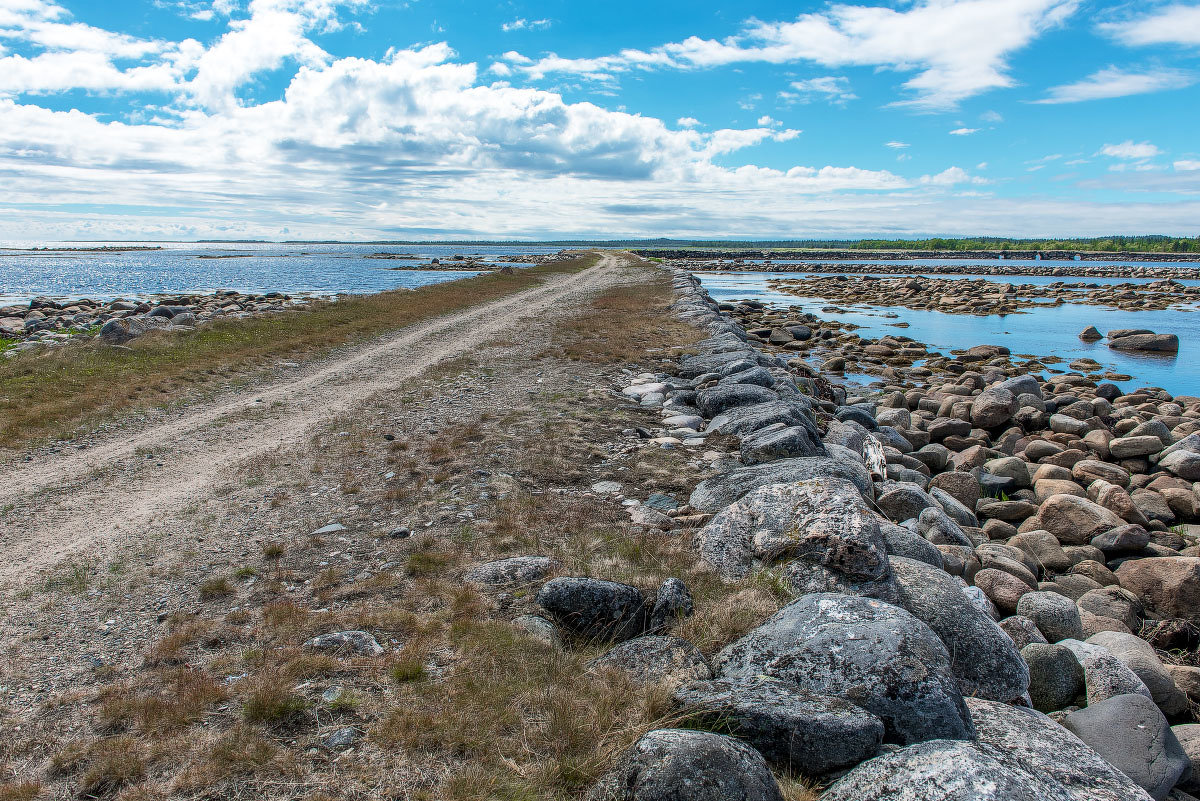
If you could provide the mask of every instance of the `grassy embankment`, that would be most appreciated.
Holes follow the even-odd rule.
[[[18,447],[40,439],[68,436],[85,430],[91,423],[117,412],[160,405],[189,393],[225,383],[277,360],[310,357],[393,330],[498,299],[537,286],[550,276],[583,270],[598,260],[598,254],[588,254],[506,274],[494,273],[410,291],[394,291],[318,303],[310,308],[268,317],[214,322],[193,332],[148,335],[123,348],[83,346],[27,354],[0,363],[0,447]]]

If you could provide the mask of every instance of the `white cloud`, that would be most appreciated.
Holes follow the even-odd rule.
[[[981,129],[975,128],[962,127],[949,131],[949,135],[960,136],[967,136],[978,132]]]
[[[921,184],[948,187],[963,183],[976,184],[985,184],[988,180],[982,178],[971,176],[965,169],[955,166],[949,168],[938,174],[922,176],[919,180]]]
[[[540,30],[548,28],[552,25],[552,21],[548,19],[529,20],[525,18],[518,18],[501,25],[501,30],[505,33],[520,30]]]
[[[980,115],[981,120],[994,124],[998,124],[1003,122],[1003,116],[999,113],[993,110],[989,110]]]
[[[911,146],[909,145],[911,144],[898,141],[890,141],[886,143],[887,147],[895,149],[905,149]]]
[[[781,124],[777,120],[767,115],[763,115],[757,121],[757,125],[761,127],[771,127]]]
[[[824,76],[815,78],[790,82],[790,91],[784,91],[779,93],[782,99],[795,102],[809,102],[816,97],[837,104],[843,104],[858,97],[850,90],[849,82],[847,78],[839,76]]]
[[[1100,29],[1124,44],[1131,46],[1142,46],[1172,44],[1188,46],[1200,46],[1200,5],[1188,5],[1176,3],[1159,8],[1147,15],[1120,22],[1101,24]]]
[[[697,69],[746,62],[786,63],[808,61],[829,67],[869,66],[917,73],[903,84],[914,97],[902,104],[931,109],[952,108],[960,101],[988,90],[1013,86],[1013,80],[1008,74],[1008,57],[1075,13],[1081,0],[922,0],[905,9],[838,4],[821,12],[802,14],[793,22],[747,21],[742,33],[719,41],[694,37],[663,45],[649,51],[630,49],[606,57],[569,59],[553,54],[527,66],[528,76],[537,80],[555,72],[610,79],[617,74],[639,69]]]
[[[1187,172],[1200,170],[1200,160],[1180,160],[1174,162],[1173,166],[1176,171]]]
[[[676,121],[677,126],[683,128],[695,128],[700,127],[702,123],[698,119],[691,117],[681,117]]]
[[[1131,139],[1118,144],[1105,144],[1097,154],[1125,160],[1138,160],[1152,158],[1162,154],[1158,147],[1148,142],[1134,143]]]
[[[1184,71],[1173,69],[1159,69],[1141,72],[1129,72],[1111,66],[1075,83],[1052,87],[1047,90],[1047,97],[1032,102],[1043,104],[1071,103],[1099,99],[1115,98],[1187,87],[1196,82],[1196,77]]]

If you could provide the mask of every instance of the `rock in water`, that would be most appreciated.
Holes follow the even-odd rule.
[[[705,732],[675,729],[661,729],[647,733],[622,756],[617,767],[598,782],[587,794],[586,801],[733,801],[783,801],[778,786],[763,756],[751,747],[731,737]]]
[[[781,680],[760,677],[748,679],[703,681],[680,687],[674,692],[674,700],[687,720],[708,727],[716,726],[751,744],[771,762],[808,776],[819,776],[854,765],[875,755],[882,741],[885,729],[877,717],[845,700],[806,693]]]
[[[547,582],[539,591],[536,597],[537,603],[549,613],[561,627],[586,640],[603,641],[623,641],[640,635],[647,629],[648,612],[643,594],[637,588],[620,583],[580,577],[560,577]]]
[[[763,675],[778,678],[814,694],[842,697],[874,714],[884,722],[887,741],[904,744],[930,739],[970,739],[974,732],[944,644],[930,628],[905,610],[877,600],[833,593],[813,593],[794,601],[747,635],[724,649],[715,660],[716,671],[725,678],[752,678]]]

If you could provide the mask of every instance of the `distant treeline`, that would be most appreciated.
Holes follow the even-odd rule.
[[[382,240],[363,242],[351,242],[327,240],[291,240],[282,244],[342,244],[402,246],[429,245],[468,247],[541,245],[550,247],[579,248],[602,247],[613,248],[742,249],[757,250],[788,249],[889,251],[910,251],[914,250],[954,252],[975,251],[1058,251],[1200,253],[1200,237],[1175,237],[1163,235],[1146,235],[1051,239],[1027,239],[995,237],[900,239],[721,240],[645,239],[595,240],[406,240]],[[262,240],[241,240],[237,243],[259,242]],[[233,242],[233,240],[206,240],[212,242]]]

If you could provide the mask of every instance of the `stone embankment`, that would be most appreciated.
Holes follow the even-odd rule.
[[[6,352],[13,353],[34,348],[60,346],[68,343],[90,341],[97,338],[109,344],[119,345],[151,331],[189,329],[217,319],[233,319],[286,312],[308,305],[312,299],[275,292],[260,294],[247,294],[234,291],[223,291],[208,295],[180,295],[158,296],[145,300],[120,299],[104,302],[86,299],[68,300],[37,298],[24,305],[0,307],[0,338],[19,340],[18,344]]]
[[[1051,251],[961,251],[828,251],[824,250],[771,251],[636,250],[641,257],[670,261],[673,268],[697,271],[720,269],[749,270],[770,269],[788,271],[800,266],[818,271],[883,272],[911,272],[909,265],[867,264],[863,262],[904,262],[916,259],[933,260],[978,261],[982,263],[969,265],[955,264],[940,265],[932,271],[973,272],[981,270],[1065,270],[1074,272],[999,273],[1004,274],[1079,274],[1078,270],[1097,270],[1099,275],[1109,270],[1121,271],[1138,268],[1128,264],[1080,266],[1077,261],[1123,262],[1190,263],[1200,262],[1200,254],[1134,253],[1106,253]],[[1159,268],[1168,272],[1190,272],[1189,277],[1200,277],[1200,268]],[[1033,266],[1004,264],[1006,260],[1045,261],[1044,265]],[[775,261],[806,261],[804,265],[774,264]]]
[[[771,290],[800,297],[815,298],[846,304],[900,307],[917,310],[931,310],[949,314],[1004,315],[1071,304],[1098,305],[1130,311],[1162,310],[1182,306],[1193,306],[1200,301],[1200,286],[1187,286],[1170,279],[1140,284],[1128,283],[1099,286],[1080,282],[1057,282],[1047,285],[1015,284],[978,279],[943,279],[912,275],[897,278],[836,276],[769,280],[766,285]]]
[[[1200,550],[1187,528],[1200,509],[1200,400],[1147,389],[1128,394],[1078,374],[1041,380],[1011,362],[1002,348],[975,347],[931,368],[893,368],[887,385],[867,399],[832,386],[796,355],[806,342],[833,344],[839,335],[811,317],[783,329],[749,330],[737,321],[762,313],[752,306],[717,305],[688,273],[676,272],[677,312],[710,335],[670,373],[639,377],[626,393],[663,414],[663,436],[685,445],[723,434],[741,439],[740,455],[719,461],[688,501],[698,524],[693,545],[709,567],[731,582],[757,577],[785,589],[794,601],[708,661],[687,641],[658,635],[660,621],[689,612],[685,589],[664,587],[655,603],[621,585],[590,579],[554,579],[537,596],[555,622],[619,644],[605,657],[644,676],[672,677],[674,704],[688,727],[651,731],[588,795],[589,799],[781,799],[771,766],[829,785],[821,798],[837,801],[943,801],[951,799],[1114,801],[1191,798],[1193,762],[1199,759]],[[898,340],[881,346],[895,353],[908,348]]]

